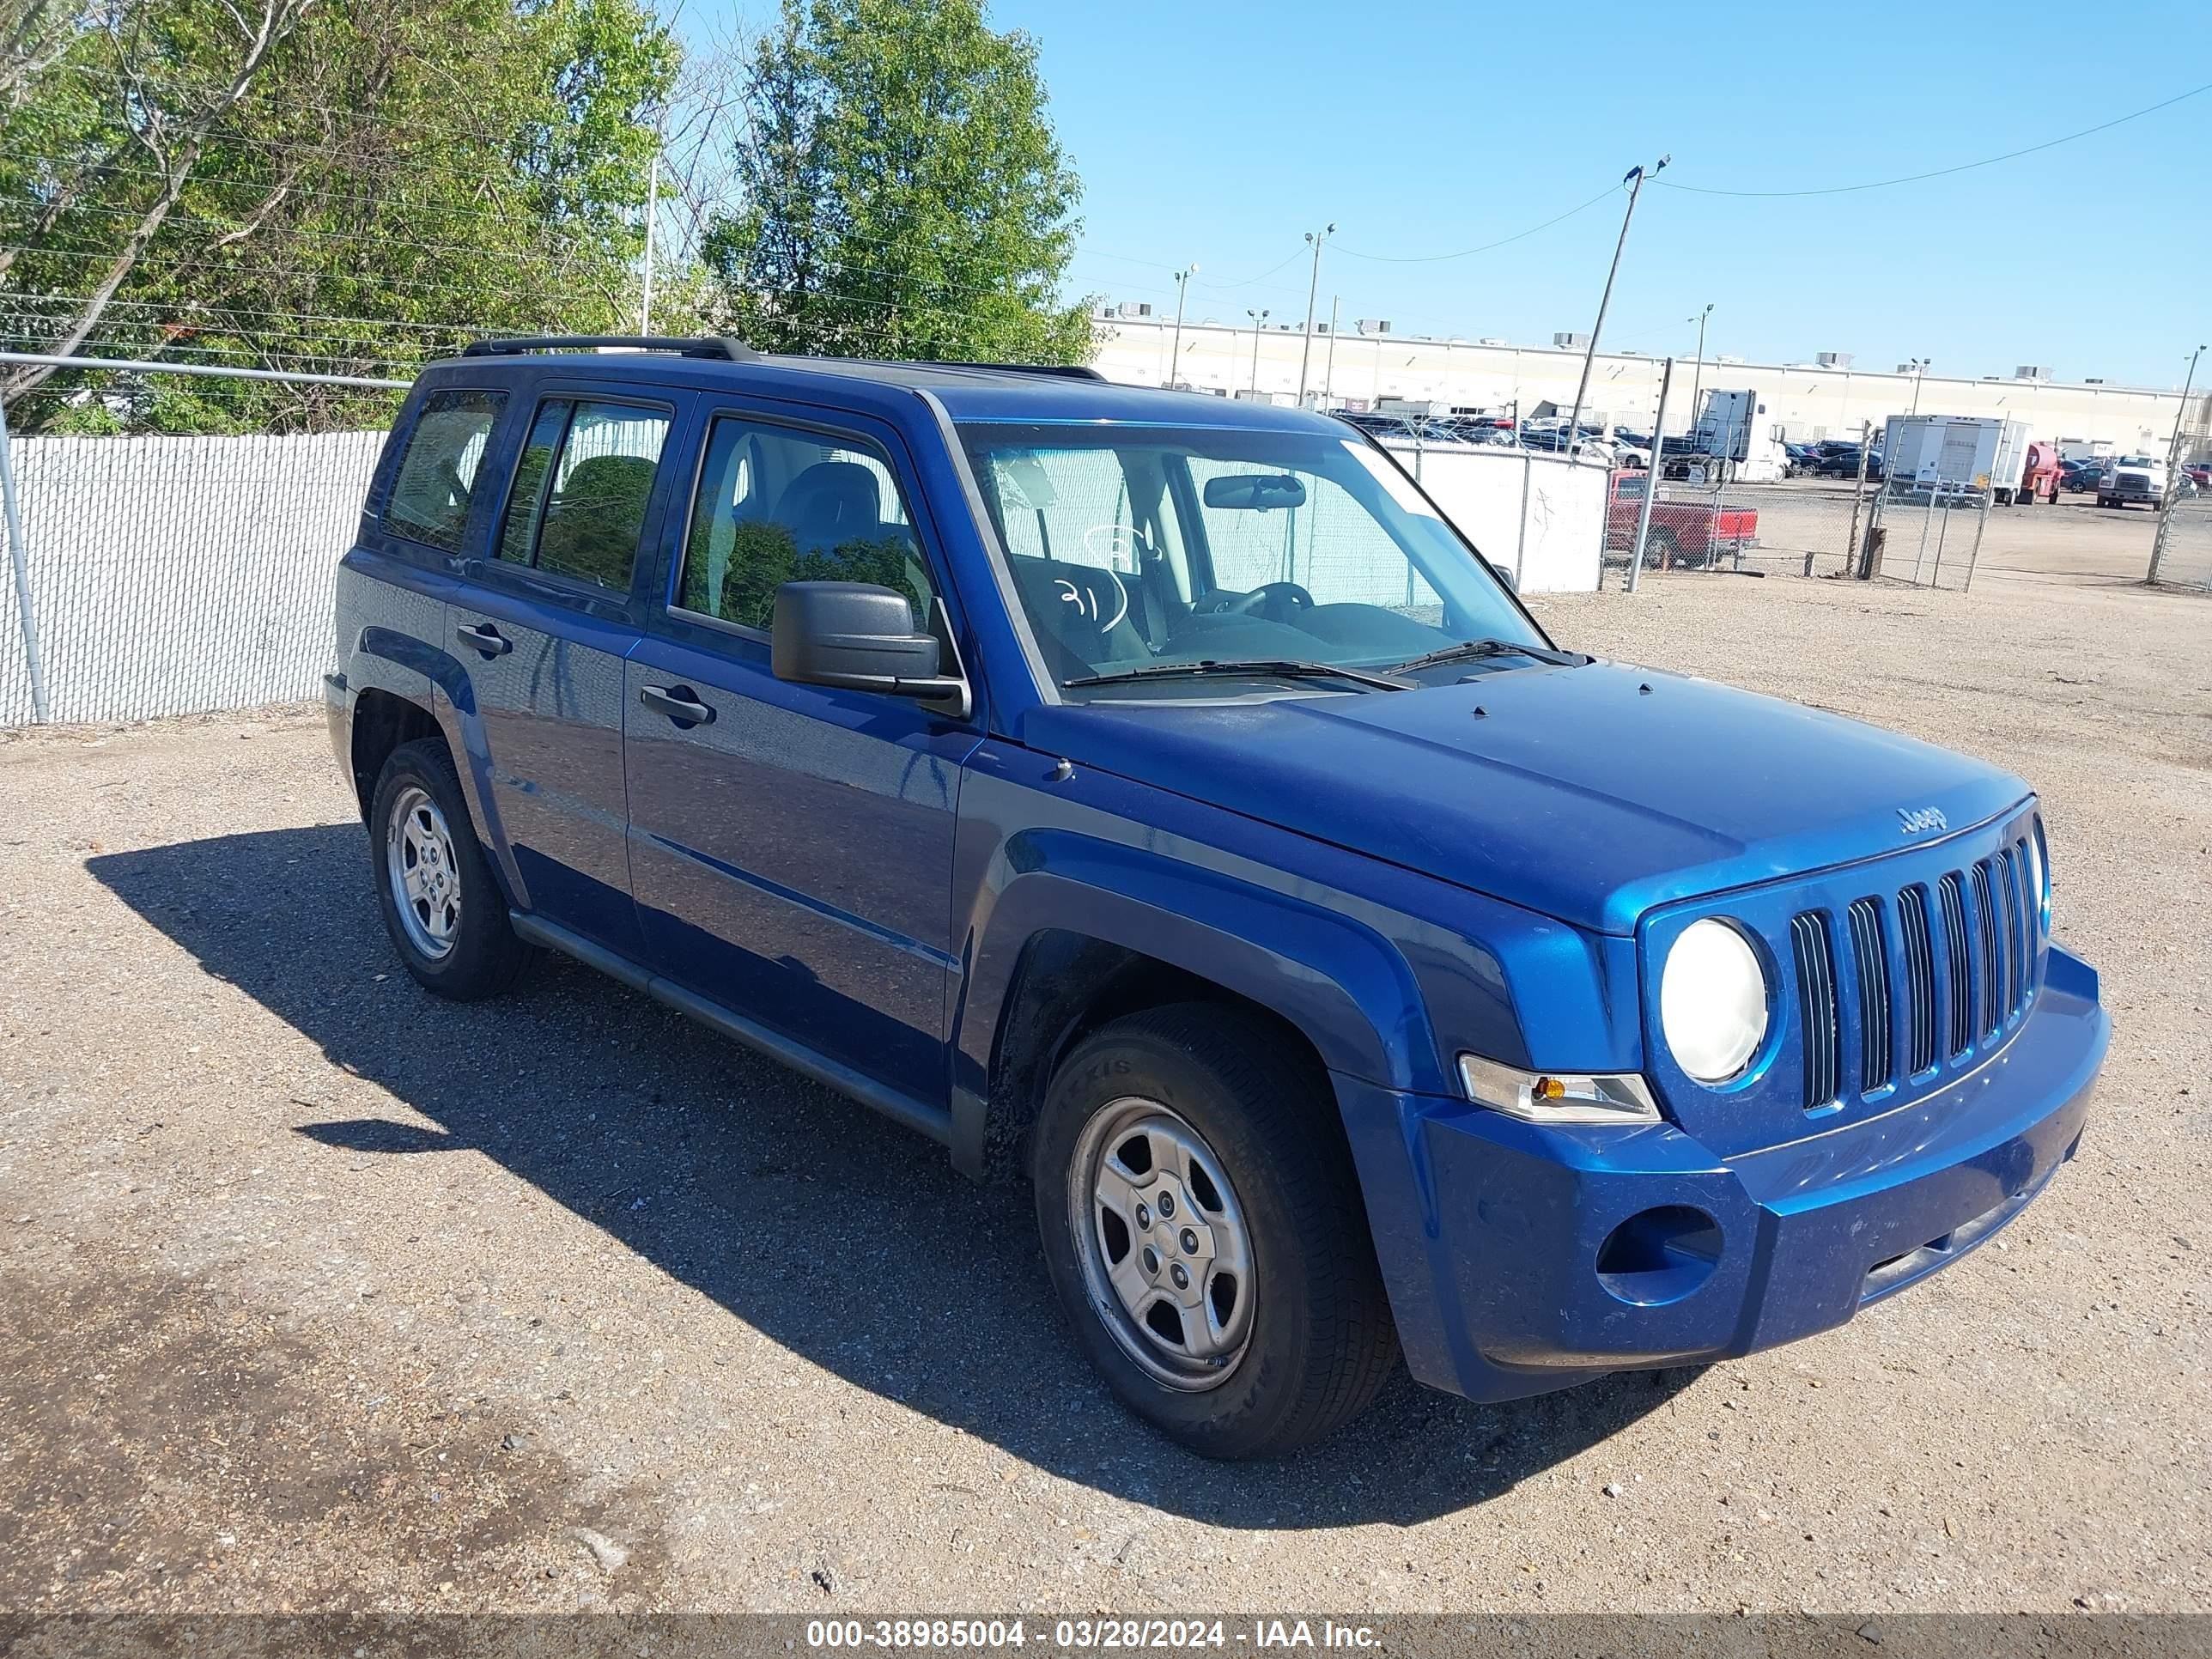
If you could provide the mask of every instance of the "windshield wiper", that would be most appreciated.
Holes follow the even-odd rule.
[[[1380,690],[1413,690],[1407,682],[1382,674],[1322,662],[1281,659],[1260,659],[1155,663],[1126,670],[1082,676],[1061,682],[1067,689],[1167,678],[1218,677],[1224,678],[1339,678]]]
[[[1577,665],[1589,659],[1573,653],[1502,639],[1486,638],[1455,643],[1395,665],[1390,672],[1400,675],[1437,664],[1504,655],[1523,655],[1535,660],[1559,665]]]

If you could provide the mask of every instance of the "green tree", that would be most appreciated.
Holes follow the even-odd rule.
[[[657,142],[653,125],[678,67],[673,40],[639,0],[105,0],[60,9],[50,0],[11,0],[30,7],[14,79],[0,74],[0,295],[12,343],[69,351],[397,378],[480,331],[608,331],[633,323],[647,173]],[[323,389],[165,378],[106,390],[88,407],[81,374],[50,385],[33,369],[0,382],[25,424],[112,421],[155,430],[319,425],[376,416],[391,400]]]
[[[781,18],[752,53],[743,92],[747,120],[733,160],[742,207],[713,224],[702,250],[735,331],[763,349],[888,357],[1078,362],[1093,349],[1086,307],[1062,304],[1059,287],[1080,224],[1072,216],[1081,190],[1048,120],[1034,42],[1022,32],[994,33],[977,0],[784,0]]]

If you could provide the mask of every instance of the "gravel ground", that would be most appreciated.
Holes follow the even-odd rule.
[[[1541,607],[1565,642],[1734,681],[1898,726],[2016,768],[2045,792],[2064,936],[2101,967],[2119,1032],[2082,1156],[2001,1243],[1830,1335],[1747,1360],[1484,1408],[1395,1383],[1377,1409],[1327,1446],[1279,1466],[1214,1468],[1164,1446],[1119,1412],[1075,1355],[1047,1295],[1024,1193],[971,1188],[921,1142],[580,969],[552,966],[513,1000],[470,1009],[433,1003],[397,969],[368,894],[365,844],[315,719],[300,712],[0,741],[0,1610],[758,1608],[822,1612],[1359,1609],[2152,1610],[2212,1608],[2205,1488],[2212,1142],[2206,1131],[2212,823],[2212,601],[2095,583],[1979,580],[1971,598],[1819,581],[1675,576]]]

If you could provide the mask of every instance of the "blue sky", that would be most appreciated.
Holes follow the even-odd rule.
[[[2212,82],[2212,21],[2201,0],[2075,14],[1944,0],[1908,7],[1708,3],[1680,8],[1367,3],[995,0],[991,21],[1036,37],[1057,128],[1086,185],[1072,290],[1173,307],[1172,268],[1196,259],[1188,315],[1242,321],[1249,307],[1303,321],[1308,271],[1301,233],[1334,220],[1318,309],[1340,294],[1345,318],[1389,317],[1398,330],[1547,343],[1555,331],[1589,328],[1620,224],[1620,195],[1512,245],[1471,258],[1404,264],[1355,256],[1443,254],[1514,235],[1589,200],[1635,164],[1671,153],[1664,183],[1752,191],[1818,189],[1942,168],[2059,137]],[[1692,349],[1692,313],[1713,304],[1707,351],[1793,362],[1832,349],[1880,368],[1927,356],[1939,374],[1999,374],[2040,362],[2061,379],[2178,386],[2191,348],[2212,333],[2212,90],[2043,154],[1930,181],[1851,194],[1764,200],[1647,187],[1638,209],[1603,343],[1655,353]],[[759,0],[690,0],[693,26],[757,22],[773,10]]]

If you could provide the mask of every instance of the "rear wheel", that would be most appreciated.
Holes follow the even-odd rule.
[[[1679,544],[1674,532],[1669,527],[1654,527],[1649,533],[1647,543],[1647,556],[1653,568],[1662,569],[1672,568],[1679,556]]]
[[[374,792],[368,824],[376,890],[388,933],[410,975],[428,989],[456,1000],[475,1000],[496,994],[511,987],[530,952],[512,929],[505,901],[473,829],[454,766],[443,743],[427,738],[400,746],[387,760]]]
[[[1174,1439],[1206,1456],[1239,1459],[1281,1453],[1320,1438],[1364,1408],[1395,1364],[1397,1348],[1356,1178],[1325,1077],[1285,1052],[1281,1032],[1239,1010],[1194,1003],[1148,1012],[1112,1024],[1080,1043],[1056,1072],[1036,1127],[1031,1166],[1047,1267],[1086,1354],[1126,1405]]]

